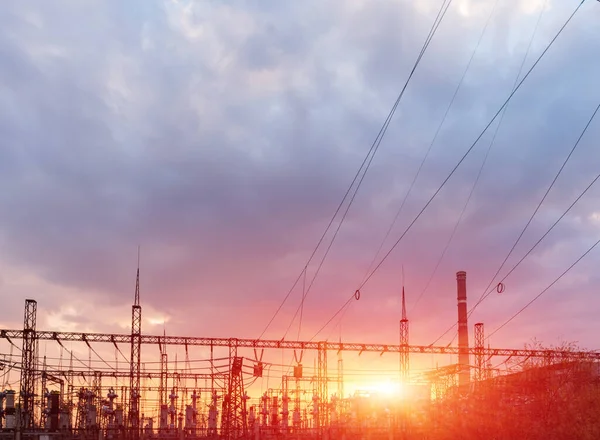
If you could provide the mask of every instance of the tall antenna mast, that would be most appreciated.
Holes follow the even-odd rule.
[[[128,424],[130,429],[132,440],[138,440],[140,437],[140,403],[141,391],[140,387],[141,383],[141,335],[142,313],[140,302],[140,287],[139,283],[140,275],[140,248],[138,245],[138,259],[134,303],[132,306],[132,321],[131,344],[130,373],[130,387]]]
[[[136,280],[136,284],[134,300],[134,305],[139,306],[140,304],[140,283],[139,285],[140,279],[140,246],[138,246],[137,270]]]
[[[401,317],[399,331],[400,353],[400,383],[407,383],[409,378],[409,322],[407,318],[405,297],[404,278],[404,269],[402,265],[402,280],[401,313]]]
[[[407,320],[406,308],[405,299],[405,285],[404,268],[402,264],[402,288],[401,307],[402,307],[401,312],[401,318],[403,321]]]

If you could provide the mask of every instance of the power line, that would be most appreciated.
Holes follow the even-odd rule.
[[[404,197],[386,233],[381,241],[379,246],[368,267],[367,271],[363,277],[363,281],[368,275],[370,271],[377,259],[382,249],[397,221],[405,205],[407,200],[410,195],[426,161],[437,139],[443,125],[456,98],[460,88],[472,63],[475,54],[481,43],[483,35],[487,28],[492,15],[497,5],[498,0],[496,0],[478,42],[476,47],[473,52],[465,70],[463,73],[458,85],[441,121],[430,144]]]
[[[346,300],[346,301],[330,318],[310,339],[309,342],[314,340],[333,320],[349,306],[353,299],[357,301],[360,297],[359,293],[357,298],[356,293],[355,293]],[[359,292],[358,290],[357,293]]]
[[[503,110],[485,155],[477,176],[456,223],[442,252],[435,265],[432,273],[418,299],[420,300],[429,287],[447,252],[462,220],[468,206],[472,198],[475,189],[479,181],[490,152],[495,143],[506,114],[509,104]],[[547,5],[547,0],[545,0],[541,8],[527,47],[511,90],[515,90],[529,54],[540,24],[542,18]],[[457,325],[454,324],[438,337],[434,343],[438,341]],[[452,342],[457,335],[457,333],[452,337]],[[414,308],[419,301],[416,301]]]
[[[313,337],[313,339],[337,316],[347,307],[351,304],[353,297],[354,299],[357,292],[360,298],[360,291],[372,277],[394,250],[442,189],[458,168],[474,148],[485,133],[508,104],[512,98],[555,42],[579,10],[583,4],[583,2],[577,6],[577,7],[561,27],[557,33],[542,52],[524,76],[514,88],[502,105],[462,157],[442,183],[395,243],[388,251],[366,279],[360,285],[355,294],[351,295],[342,306]],[[446,333],[454,327],[454,324],[450,329],[445,332]]]
[[[284,337],[288,332],[293,322],[303,308],[305,300],[330,251],[342,225],[353,203],[365,177],[379,148],[394,115],[414,74],[445,15],[453,0],[444,0],[431,28],[424,44],[402,89],[384,122],[361,165],[329,225],[311,256],[311,261],[334,219],[341,208],[359,176],[360,178],[330,242],[307,289],[302,296],[301,302],[296,311],[289,326],[286,331]],[[302,272],[294,284],[295,287],[302,275]],[[307,270],[310,261],[305,266],[303,272]],[[285,302],[291,293],[291,289],[284,301]],[[277,314],[283,305],[283,302],[278,310]],[[273,321],[275,315],[271,320],[269,324]]]
[[[526,256],[530,254],[534,247],[538,245],[543,238],[547,235],[566,214],[592,186],[600,177],[599,173],[581,194],[569,207],[565,212],[540,239],[536,243],[525,255]],[[590,126],[592,122],[600,110],[600,104],[598,104],[592,115],[585,126],[585,127],[579,136],[575,145],[571,151],[571,154],[580,142]],[[496,289],[492,289],[491,291],[485,293],[477,303],[473,307],[469,312],[469,316],[473,312],[478,305]],[[523,260],[523,258],[510,270],[509,274],[512,273]],[[562,168],[561,166],[561,172],[564,165],[564,163]],[[502,279],[503,281],[506,277]]]
[[[437,139],[442,127],[445,122],[450,110],[454,103],[459,91],[470,68],[493,16],[499,1],[496,0],[492,8],[480,35],[478,41],[474,50],[464,71],[457,87],[441,122],[437,129],[433,139],[416,175],[404,200],[398,213],[384,240],[385,241],[391,231],[392,227],[395,223],[404,203],[410,192],[433,145]],[[468,198],[451,235],[435,265],[434,269],[425,286],[417,298],[412,307],[414,309],[420,301],[429,287],[448,249],[472,195],[475,187],[479,179],[491,148],[491,143],[485,156],[477,177]],[[376,256],[377,257],[385,242],[382,242]],[[374,258],[371,265],[375,262]],[[372,268],[369,265],[369,270]]]
[[[504,267],[508,259],[512,254],[514,250],[528,228],[550,192],[578,145],[581,139],[598,111],[597,107],[591,118],[575,144],[564,161],[545,193],[525,225],[498,269],[491,279],[488,285],[484,290],[478,301],[468,314],[470,315],[481,302],[486,295],[490,287],[493,283],[496,277]]]
[[[600,178],[600,172],[588,185],[563,213],[553,224],[536,242],[499,282],[500,283],[504,282],[514,271],[531,253],[572,209],[578,202]],[[575,145],[579,144],[581,140],[587,131],[591,123],[600,109],[600,103],[596,108],[577,141]],[[477,307],[492,293],[496,290],[496,286],[494,288],[484,291],[484,295],[480,299],[469,311],[468,316],[470,316],[475,309]],[[446,330],[442,335],[435,340],[432,344],[436,343],[444,336],[456,326],[456,324],[454,324]]]
[[[448,250],[456,233],[474,193],[476,187],[479,181],[491,150],[494,145],[503,122],[508,108],[508,104],[503,110],[481,165],[475,180],[469,194],[456,223],[441,254],[437,261],[431,274],[422,292],[413,306],[414,309],[424,294],[428,289]],[[520,77],[527,59],[537,32],[547,4],[547,0],[545,0],[539,14],[518,72],[513,83],[512,90],[514,90]],[[455,326],[453,325],[451,329]]]
[[[571,15],[545,49],[501,106],[490,121],[482,131],[466,152],[444,180],[425,205],[386,254],[363,283],[359,286],[359,290],[363,288],[394,250],[432,202],[459,167],[503,110],[517,91],[535,68],[579,10],[583,4],[583,1]]]
[[[513,320],[531,305],[552,287],[565,275],[586,256],[599,244],[600,244],[600,240],[598,240],[582,255],[574,262],[563,272],[551,283],[530,301],[501,325],[488,335],[486,339],[488,339]]]

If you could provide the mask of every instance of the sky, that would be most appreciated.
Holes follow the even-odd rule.
[[[1,328],[21,328],[25,298],[38,301],[38,329],[129,333],[139,245],[142,301],[145,334],[258,338],[303,269],[405,83],[442,1],[343,0],[200,2],[144,0],[79,2],[60,0],[54,3],[5,1],[0,21],[0,262]],[[588,0],[511,99],[463,218],[456,225],[492,139],[495,123],[364,287],[359,298],[315,335],[358,288],[405,196],[406,202],[383,248],[385,253],[408,226],[498,110],[511,91],[523,62],[526,73],[580,1],[507,0],[497,3],[480,44],[476,45],[495,2],[488,0],[454,0],[408,86],[377,153],[331,249],[303,304],[301,328],[293,317],[302,300],[302,280],[264,334],[264,338],[397,343],[402,285],[406,291],[411,344],[429,345],[456,321],[456,271],[466,270],[469,306],[475,303],[493,277],[569,153],[600,100],[596,80],[600,71],[600,4]],[[482,321],[488,334],[541,292],[600,237],[600,188],[594,186],[505,282],[505,292],[492,294],[471,314],[469,326]],[[491,346],[520,348],[534,338],[552,346],[566,340],[588,349],[596,349],[600,249],[596,249],[490,341]],[[594,120],[499,276],[503,277],[598,174],[600,120]],[[474,58],[410,194],[406,195],[476,47]],[[322,256],[323,246],[307,269],[308,285]],[[435,274],[434,268],[455,226],[457,230]],[[440,345],[454,344],[452,331],[439,340]]]

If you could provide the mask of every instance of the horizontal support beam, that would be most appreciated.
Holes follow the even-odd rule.
[[[366,344],[361,343],[320,342],[304,341],[251,339],[187,337],[175,336],[163,336],[141,335],[141,344],[217,347],[262,348],[306,350],[351,351],[359,352],[396,353],[406,350],[410,353],[431,354],[455,354],[464,353],[465,348],[436,346]],[[600,360],[600,352],[556,350],[500,349],[496,348],[472,347],[468,349],[468,354],[476,354],[488,356],[546,358],[554,361],[562,359],[575,360],[573,359]],[[132,336],[119,334],[36,331],[35,335],[38,340],[77,341],[89,343],[94,342],[130,344]],[[0,330],[0,338],[13,339],[22,339],[24,334],[23,330]]]
[[[62,376],[63,377],[68,378],[69,376],[89,378],[98,376],[102,378],[130,378],[130,372],[122,370],[116,371],[61,370],[52,369],[50,370],[38,371],[43,374],[51,375],[57,378]],[[179,372],[169,372],[164,375],[169,379],[184,379],[205,380],[209,380],[213,379],[218,380],[225,380],[229,377],[229,373],[201,373]],[[146,372],[139,375],[143,379],[161,379],[161,372]]]

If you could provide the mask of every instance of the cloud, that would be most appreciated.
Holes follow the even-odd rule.
[[[142,247],[142,299],[145,315],[156,324],[166,316],[170,332],[223,336],[258,336],[308,258],[403,85],[437,10],[404,2],[247,2],[235,6],[207,3],[145,2],[99,2],[87,7],[10,4],[0,34],[3,80],[0,89],[0,238],[3,264],[39,279],[45,289],[36,289],[6,269],[2,290],[15,295],[9,304],[11,313],[20,316],[24,295],[43,296],[48,325],[56,328],[125,331],[134,288],[137,245]],[[599,98],[593,92],[599,66],[595,55],[597,5],[587,4],[512,100],[480,181],[446,257],[412,317],[414,342],[427,344],[455,319],[454,272],[467,269],[474,300],[497,268],[579,134]],[[356,289],[410,184],[465,67],[492,6],[490,2],[459,2],[448,13],[411,83],[334,246],[305,304],[302,336],[309,338]],[[511,90],[536,19],[539,2],[516,2],[499,6],[456,101],[386,247],[396,240],[490,119]],[[488,132],[363,292],[342,320],[345,338],[396,341],[401,265],[405,268],[410,305],[422,291],[457,220],[491,137]],[[599,193],[593,192],[509,282],[528,292],[514,301],[496,295],[477,311],[476,319],[497,323],[512,313],[582,250],[597,227],[590,220]],[[592,142],[599,129],[595,123],[523,239],[531,244],[590,181],[600,160]],[[529,67],[576,3],[566,6],[553,3],[545,14],[525,67]],[[557,309],[547,301],[531,309],[540,322],[528,326],[533,336],[568,334],[565,325],[543,320]],[[591,280],[570,289],[567,322],[577,321],[580,301],[595,306]],[[301,282],[268,336],[281,337],[300,302]],[[499,342],[518,343],[518,332],[508,333]],[[99,319],[97,309],[110,313],[110,320]],[[80,303],[77,316],[65,312]],[[573,276],[585,277],[584,265]],[[523,244],[511,261],[527,248]]]

